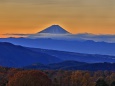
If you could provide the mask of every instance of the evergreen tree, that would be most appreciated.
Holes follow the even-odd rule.
[[[105,79],[98,79],[95,86],[110,86],[103,80]]]
[[[111,86],[115,86],[115,82],[114,80],[111,84]]]

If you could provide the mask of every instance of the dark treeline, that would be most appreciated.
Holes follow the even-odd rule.
[[[81,71],[79,70],[75,71],[71,71],[55,70],[47,70],[43,71],[35,70],[25,70],[21,69],[9,68],[0,67],[0,86],[115,86],[115,72],[113,71]]]
[[[49,77],[50,79],[51,77],[52,81],[53,86],[115,86],[115,72],[113,71],[94,71],[96,72],[88,71],[64,71],[61,70],[57,71],[47,71],[47,72],[45,71]]]

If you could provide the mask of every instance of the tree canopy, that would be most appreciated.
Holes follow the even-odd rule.
[[[12,77],[10,79],[7,85],[8,86],[51,86],[51,81],[48,77],[47,75],[40,71],[36,70],[32,70],[30,71],[21,71],[17,73]]]

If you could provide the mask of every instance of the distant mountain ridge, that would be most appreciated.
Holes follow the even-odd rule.
[[[62,51],[75,52],[82,53],[91,54],[95,54],[110,55],[114,55],[115,57],[115,43],[98,42],[96,42],[89,40],[85,41],[71,40],[60,40],[48,38],[40,38],[36,39],[22,38],[0,38],[0,42],[8,42],[12,43],[16,45],[19,45],[27,47],[39,48],[46,49],[57,50]]]
[[[89,63],[74,61],[65,61],[61,62],[52,64],[45,65],[37,63],[32,65],[29,65],[22,68],[27,69],[31,69],[46,70],[82,70],[95,71],[99,71],[100,70],[105,71],[106,70],[111,71],[115,71],[115,67],[114,69],[115,65],[115,63],[105,63],[107,62],[101,63]]]

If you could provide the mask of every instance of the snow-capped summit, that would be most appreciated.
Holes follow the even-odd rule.
[[[49,27],[39,32],[39,33],[37,34],[42,33],[55,34],[71,34],[60,26],[58,25],[53,25]]]

